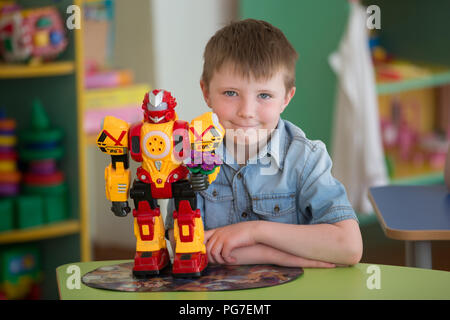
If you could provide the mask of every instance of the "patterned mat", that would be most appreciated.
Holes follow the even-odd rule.
[[[142,280],[133,278],[132,274],[133,262],[101,267],[84,275],[81,281],[86,285],[94,288],[118,291],[137,292],[157,292],[180,291],[221,291],[268,287],[286,283],[296,279],[303,274],[303,268],[293,268],[270,265],[243,265],[239,266],[217,265],[208,265],[204,275],[198,278],[188,279],[173,278],[171,274],[171,267],[166,267],[158,277]]]

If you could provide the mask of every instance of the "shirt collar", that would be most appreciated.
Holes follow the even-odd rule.
[[[250,159],[249,159],[247,163],[257,163],[257,160],[259,160],[263,163],[269,163],[268,158],[272,158],[275,162],[276,166],[280,169],[282,169],[284,165],[284,161],[286,150],[286,139],[285,126],[283,121],[280,117],[276,128],[272,134],[271,138],[267,144],[261,149],[257,155]],[[223,142],[220,147],[216,151],[218,156],[222,159],[223,163],[229,165],[235,170],[239,170],[240,166],[226,147]]]

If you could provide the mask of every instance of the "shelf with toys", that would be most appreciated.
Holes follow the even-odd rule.
[[[413,60],[400,59],[391,54],[382,46],[379,35],[373,32],[370,39],[370,45],[376,76],[381,131],[382,139],[389,176],[393,184],[435,184],[443,182],[443,171],[450,138],[450,68],[445,66],[413,62]]]
[[[57,62],[33,65],[22,65],[0,64],[0,78],[3,79],[21,78],[36,77],[42,77],[64,75],[74,73],[75,69],[75,63],[72,61],[61,61]]]
[[[389,81],[386,79],[377,80],[377,93],[380,95],[386,95],[406,91],[441,86],[446,84],[450,84],[450,68],[441,66],[436,66],[417,63],[413,63],[405,61],[394,61],[399,79]],[[406,77],[401,77],[399,74],[403,70],[410,69],[410,72],[415,72],[415,74],[411,74]],[[391,70],[393,77],[396,71]],[[379,67],[377,72],[381,72],[381,67]],[[385,71],[389,72],[388,68],[386,67]]]
[[[0,233],[0,245],[7,244],[25,242],[29,242],[59,237],[74,234],[80,232],[80,222],[77,220],[68,220],[61,222],[57,222],[37,227],[31,227],[24,229],[20,230],[8,231]]]
[[[1,129],[0,145],[0,192],[0,268],[5,267],[4,273],[0,277],[0,296],[7,299],[27,297],[29,286],[14,275],[14,270],[8,270],[5,266],[15,252],[22,252],[21,257],[14,258],[24,269],[22,275],[26,276],[26,261],[34,257],[40,261],[36,264],[43,276],[39,283],[42,289],[41,298],[52,299],[57,298],[57,289],[54,280],[54,271],[57,266],[72,261],[90,261],[90,246],[87,214],[83,201],[86,197],[83,138],[81,126],[82,111],[81,86],[83,79],[82,35],[80,30],[65,28],[66,9],[73,4],[81,6],[81,0],[41,1],[19,0],[15,1],[0,1],[0,108],[5,109],[6,127]]]

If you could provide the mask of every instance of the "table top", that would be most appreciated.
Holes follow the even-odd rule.
[[[360,264],[350,267],[343,267],[331,269],[324,269],[304,268],[304,274],[295,280],[281,285],[265,288],[232,291],[186,292],[121,292],[90,288],[81,282],[80,289],[69,289],[67,283],[72,281],[78,267],[80,271],[80,277],[98,267],[128,262],[132,260],[123,260],[119,261],[100,261],[68,264],[58,267],[56,271],[59,291],[61,299],[72,300],[98,299],[131,300],[251,300],[296,300],[300,299],[311,300],[322,299],[320,300],[337,299],[349,300],[358,299],[433,299],[446,300],[450,299],[450,272],[433,270],[382,265]],[[375,277],[379,279],[379,289],[373,286],[377,284]]]
[[[373,206],[378,219],[387,237],[399,240],[409,240],[413,241],[424,240],[450,240],[450,194],[444,185],[435,185],[433,186],[387,186],[370,188],[369,193],[369,197]]]

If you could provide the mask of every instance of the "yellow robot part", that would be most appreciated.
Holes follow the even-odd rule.
[[[212,112],[207,112],[196,118],[191,121],[189,133],[190,135],[191,146],[193,150],[197,151],[206,152],[210,152],[214,150],[219,146],[223,139],[225,133],[224,129],[220,123],[216,114]]]
[[[143,252],[147,252],[158,251],[161,249],[166,248],[165,231],[163,221],[161,216],[155,216],[154,219],[154,236],[152,241],[146,241],[142,240],[140,234],[139,225],[136,218],[134,218],[134,233],[137,241],[136,244],[136,251]],[[143,226],[144,235],[150,234],[149,226]]]
[[[108,200],[116,202],[124,202],[128,200],[128,196],[130,181],[130,169],[124,169],[124,165],[123,162],[116,162],[116,169],[112,168],[112,164],[105,168],[106,196]]]
[[[204,242],[204,230],[203,223],[201,218],[194,218],[194,234],[193,241],[189,242],[182,242],[180,239],[179,232],[178,219],[174,219],[174,235],[176,243],[176,248],[175,253],[190,253],[197,252],[206,253],[206,248]],[[189,236],[189,230],[188,226],[183,225],[181,231],[184,236]]]
[[[106,116],[104,120],[103,127],[97,138],[97,144],[101,151],[110,155],[122,155],[127,154],[128,150],[128,139],[129,125],[127,122],[112,116]]]

